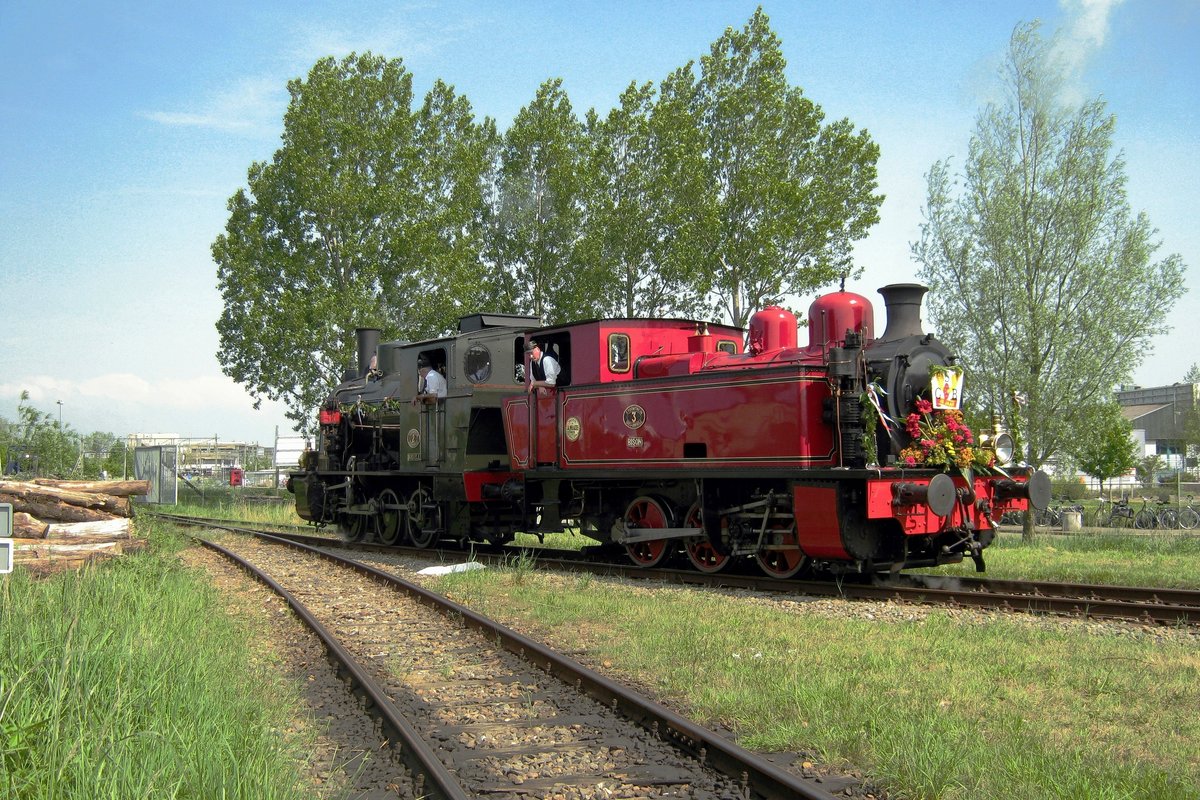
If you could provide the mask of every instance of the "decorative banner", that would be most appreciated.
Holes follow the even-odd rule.
[[[931,372],[931,382],[932,404],[934,410],[960,410],[963,374],[961,368],[949,367],[932,367]]]

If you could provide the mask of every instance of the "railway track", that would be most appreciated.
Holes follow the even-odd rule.
[[[832,800],[833,795],[553,651],[466,608],[386,572],[302,544],[223,523],[219,528],[254,534],[223,546],[201,539],[205,545],[230,557],[281,595],[320,638],[346,674],[382,716],[384,729],[411,763],[415,796],[444,798],[475,797],[579,797],[806,798]],[[381,585],[395,594],[381,600]]]
[[[626,564],[599,560],[585,553],[524,548],[534,554],[538,563],[558,569],[670,581],[693,585],[749,589],[757,591],[855,599],[880,600],[1088,618],[1165,625],[1200,625],[1200,590],[951,577],[907,573],[872,582],[851,579],[811,581],[769,579],[757,573],[739,574],[731,570],[710,576],[690,569],[645,569]],[[290,540],[310,545],[429,556],[431,550],[344,542],[339,538],[296,533],[276,534]],[[513,558],[514,548],[477,549],[471,556],[486,563],[502,563]]]

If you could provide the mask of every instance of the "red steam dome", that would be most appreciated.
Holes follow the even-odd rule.
[[[855,293],[843,290],[817,297],[809,308],[809,347],[823,349],[829,346],[840,346],[844,340],[847,330],[862,331],[864,343],[874,339],[873,325],[874,315],[872,305],[868,299]]]
[[[797,347],[797,321],[794,314],[778,306],[769,306],[753,314],[749,323],[749,349],[754,354],[769,351]]]

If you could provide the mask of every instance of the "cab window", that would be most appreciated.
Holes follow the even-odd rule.
[[[628,334],[622,333],[610,333],[607,340],[608,344],[608,364],[610,372],[619,373],[629,372],[630,367],[630,338]]]

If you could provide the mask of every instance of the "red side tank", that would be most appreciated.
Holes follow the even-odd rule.
[[[797,319],[792,313],[778,306],[769,306],[753,314],[749,322],[749,351],[755,355],[764,352],[797,347]]]
[[[855,293],[842,290],[816,298],[809,308],[809,348],[822,350],[830,346],[839,346],[844,341],[847,330],[862,331],[864,343],[874,340],[873,324],[874,318],[873,307],[868,299]]]

